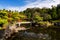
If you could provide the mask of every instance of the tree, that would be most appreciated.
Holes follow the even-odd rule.
[[[60,19],[60,4],[58,4],[57,7],[57,11],[58,19]]]
[[[1,19],[0,17],[0,23],[1,25],[0,26],[3,26],[3,24],[8,24],[8,23],[7,19]]]
[[[33,16],[33,21],[40,22],[38,21],[43,21],[43,16],[42,18],[38,12],[35,12]]]
[[[2,12],[4,11],[0,12],[0,18],[7,19],[8,18],[7,13],[8,12]]]
[[[57,19],[58,15],[57,17],[56,8],[57,7],[52,6],[52,11],[51,15],[53,19]]]
[[[16,11],[12,13],[12,17],[14,21],[18,20],[19,19],[20,20],[19,16],[19,12]]]
[[[31,14],[32,10],[29,8],[27,8],[24,12],[26,16],[30,19],[31,18]]]
[[[43,18],[44,20],[48,20],[52,19],[51,15],[48,14],[44,14]]]

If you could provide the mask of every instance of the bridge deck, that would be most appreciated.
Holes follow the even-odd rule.
[[[27,24],[32,22],[16,22],[19,24]]]

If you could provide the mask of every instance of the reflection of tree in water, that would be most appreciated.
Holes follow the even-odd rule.
[[[26,30],[26,32],[24,31],[21,32],[21,30],[18,34],[17,32],[17,35],[13,35],[16,36],[12,38],[12,40],[44,40],[42,39],[46,40],[44,39],[48,40],[49,37],[47,32],[45,31],[44,30],[47,30],[45,29],[43,30],[44,29],[41,30],[42,29],[36,28],[38,29],[34,28],[33,27],[33,31],[32,29],[30,30]],[[41,31],[39,31],[40,29]],[[48,37],[47,38],[47,36],[48,36]],[[11,39],[10,39],[10,40],[11,40]]]
[[[30,29],[25,31],[21,31],[17,33],[12,34],[12,37],[8,38],[7,40],[60,40],[60,29],[58,28],[48,27],[50,28],[42,28],[38,27],[34,27]],[[37,37],[37,35],[38,35],[38,36]],[[35,38],[35,36],[36,36],[36,37]],[[48,37],[47,38],[47,36],[48,36]],[[45,37],[45,38],[44,39],[44,37]],[[48,39],[45,39],[46,38]],[[52,39],[50,39],[50,38],[51,38]]]
[[[51,27],[53,28],[48,28],[48,33],[51,37],[51,40],[60,40],[60,28],[56,26],[55,28]]]
[[[56,39],[59,40],[60,40],[60,28],[57,28],[56,33]]]

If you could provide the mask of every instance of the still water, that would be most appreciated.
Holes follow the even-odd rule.
[[[53,27],[45,28],[35,27],[25,31],[20,31],[17,33],[12,35],[14,35],[14,36],[7,39],[5,40],[60,40],[60,27],[55,26],[57,27]],[[1,37],[2,36],[4,32],[2,30],[0,33],[0,39]]]

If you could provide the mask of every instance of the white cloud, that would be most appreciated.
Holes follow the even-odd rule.
[[[58,3],[59,5],[60,1],[58,0],[48,0],[40,1],[42,0],[37,0],[34,2],[29,2],[29,0],[27,0],[28,4],[24,6],[20,7],[7,7],[6,9],[10,10],[8,9],[13,10],[15,10],[22,11],[26,9],[27,8],[40,7],[38,8],[46,7],[51,8],[52,5],[57,6]]]

